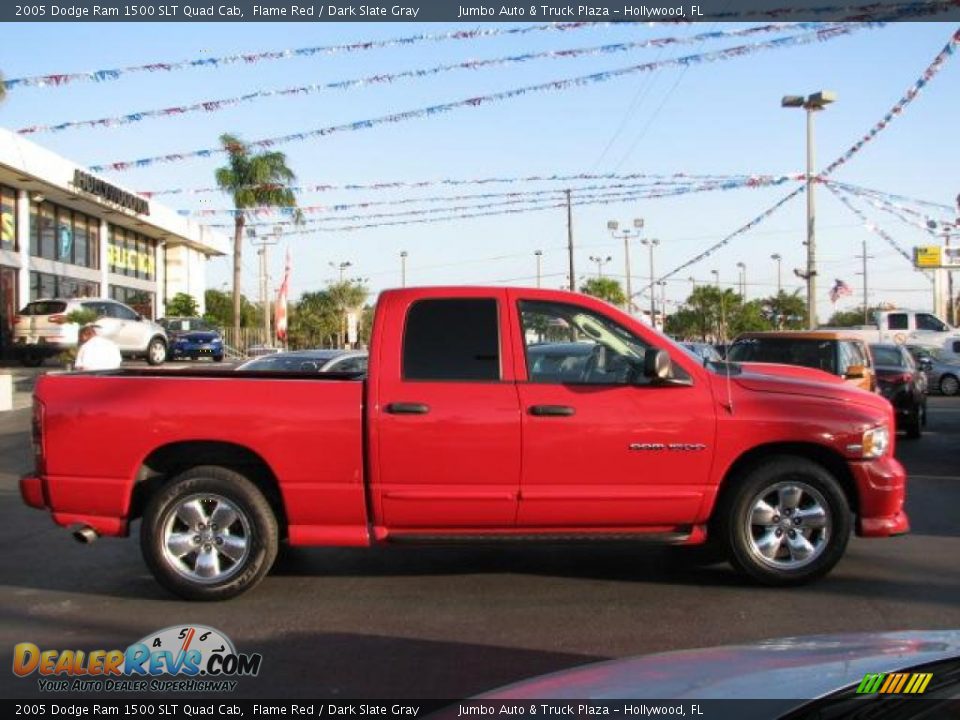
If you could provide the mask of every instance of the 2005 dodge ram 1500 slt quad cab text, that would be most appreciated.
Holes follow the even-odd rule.
[[[137,517],[144,559],[160,584],[182,597],[201,600],[232,598],[255,585],[269,572],[281,541],[297,546],[360,546],[396,542],[637,538],[691,545],[714,543],[741,572],[762,583],[788,586],[827,574],[842,556],[852,530],[865,537],[883,537],[907,532],[904,469],[893,456],[894,418],[889,402],[817,370],[775,365],[705,364],[663,335],[600,300],[561,291],[473,287],[391,290],[379,296],[366,375],[284,375],[252,372],[135,370],[47,375],[37,381],[33,419],[35,471],[20,481],[26,504],[51,510],[54,521],[88,541],[100,535],[125,536]]]

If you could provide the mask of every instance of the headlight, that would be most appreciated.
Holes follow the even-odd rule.
[[[883,456],[889,447],[890,440],[889,431],[886,426],[880,426],[875,428],[865,431],[862,438],[862,457],[867,458],[878,458]]]

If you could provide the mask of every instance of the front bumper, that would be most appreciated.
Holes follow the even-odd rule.
[[[893,457],[887,456],[878,460],[862,462],[850,462],[850,468],[856,484],[859,501],[859,509],[856,532],[862,537],[886,537],[909,533],[909,520],[904,509],[906,493],[906,474],[902,465]]]
[[[171,356],[176,357],[218,357],[222,356],[224,351],[222,344],[185,344],[173,344],[170,349]]]

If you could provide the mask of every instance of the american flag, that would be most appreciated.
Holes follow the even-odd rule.
[[[834,285],[829,292],[829,296],[832,303],[836,304],[839,298],[845,296],[849,296],[853,294],[852,290],[842,279],[836,279]]]
[[[289,249],[287,249],[286,254],[285,268],[283,280],[277,294],[277,299],[275,305],[275,326],[277,338],[282,341],[286,341],[287,337],[288,314],[287,301],[291,268],[291,262]]]

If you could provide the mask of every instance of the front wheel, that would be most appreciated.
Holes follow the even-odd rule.
[[[156,366],[161,364],[167,359],[167,346],[161,338],[153,338],[150,342],[147,348],[146,357],[148,364],[152,366]]]
[[[224,357],[222,354],[220,355],[214,355],[213,357],[213,361],[217,363],[219,363],[223,361]]]
[[[832,474],[820,465],[800,457],[780,456],[769,459],[752,469],[733,489],[720,510],[721,537],[734,567],[760,583],[781,586],[801,584],[823,576],[835,566],[844,552],[851,532],[851,513],[842,489]]]
[[[259,583],[277,558],[278,528],[275,514],[260,490],[248,479],[235,471],[216,466],[199,466],[180,474],[151,498],[144,513],[141,528],[141,549],[146,563],[159,583],[172,592],[188,600],[223,600],[237,596]]]
[[[957,377],[950,375],[945,375],[940,379],[939,388],[942,394],[946,396],[952,396],[957,395],[958,391],[960,391],[960,382]]]

